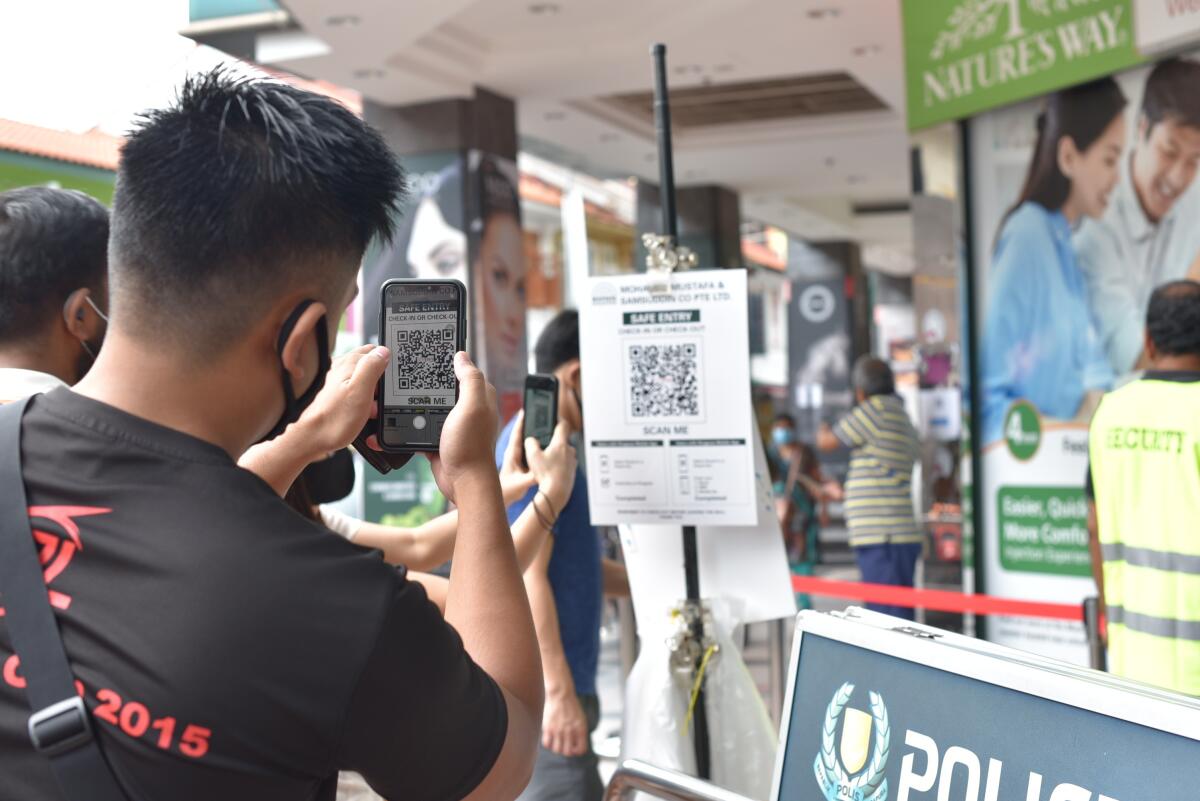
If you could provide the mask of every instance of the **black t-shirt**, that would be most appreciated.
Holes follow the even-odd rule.
[[[63,389],[34,399],[23,420],[22,459],[30,516],[67,654],[94,720],[101,746],[127,794],[136,801],[210,799],[332,799],[338,769],[359,771],[383,795],[408,801],[457,799],[476,787],[494,764],[504,740],[508,717],[501,691],[465,652],[460,638],[416,584],[382,561],[379,553],[356,546],[295,514],[259,478],[239,468],[219,448]],[[0,797],[26,800],[61,799],[46,760],[33,751],[25,731],[30,708],[4,620],[0,621]]]

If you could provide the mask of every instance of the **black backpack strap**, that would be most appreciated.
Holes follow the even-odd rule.
[[[77,691],[48,595],[28,517],[20,455],[21,420],[30,398],[0,406],[0,593],[5,612],[4,618],[14,652],[19,656],[31,708],[28,730],[34,749],[50,760],[52,770],[67,801],[127,801],[96,741],[89,712]]]

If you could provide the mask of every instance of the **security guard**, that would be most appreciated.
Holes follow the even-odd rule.
[[[1200,282],[1179,281],[1162,285],[1153,293],[1148,307],[1145,346],[1151,368],[1142,378],[1106,396],[1091,423],[1089,493],[1093,505],[1090,519],[1093,571],[1107,609],[1109,669],[1116,674],[1200,697]]]

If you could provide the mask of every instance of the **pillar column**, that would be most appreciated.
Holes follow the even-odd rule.
[[[789,345],[788,350],[788,400],[786,407],[796,419],[799,437],[810,444],[815,442],[817,429],[822,421],[833,423],[854,406],[851,372],[854,360],[870,350],[869,305],[866,280],[858,244],[849,240],[813,243],[791,238],[788,250],[788,273],[791,280],[791,299],[788,306]],[[826,473],[843,476],[848,466],[848,452],[842,451],[819,456]]]

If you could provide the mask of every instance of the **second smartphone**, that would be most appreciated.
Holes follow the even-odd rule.
[[[385,451],[402,453],[437,452],[443,426],[458,397],[458,385],[453,366],[455,352],[466,349],[466,289],[461,282],[449,279],[391,279],[381,286],[380,319],[380,342],[390,349],[391,355],[379,389],[378,441]]]
[[[556,376],[544,374],[531,374],[526,377],[524,388],[524,437],[535,437],[543,449],[549,447],[558,419],[558,398],[559,384]],[[528,462],[522,445],[522,458],[527,468]]]

